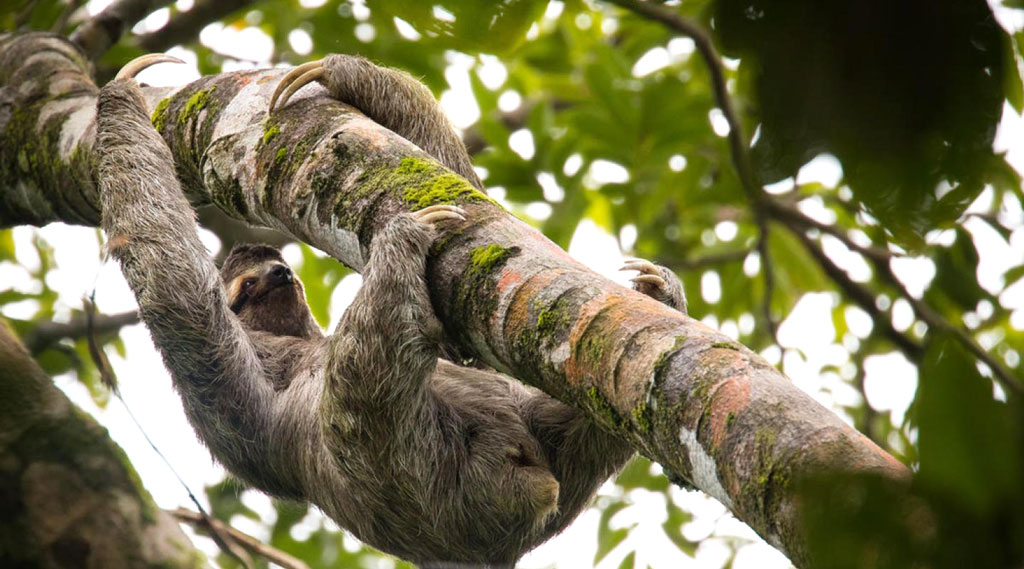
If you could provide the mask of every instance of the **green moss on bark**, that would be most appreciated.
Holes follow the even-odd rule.
[[[171,98],[165,98],[158,103],[151,114],[151,121],[157,132],[162,133],[166,125],[166,121]]]
[[[192,94],[186,102],[182,110],[179,114],[177,118],[179,125],[183,125],[193,118],[206,108],[213,102],[212,94],[218,86],[214,85],[207,89],[200,90]]]

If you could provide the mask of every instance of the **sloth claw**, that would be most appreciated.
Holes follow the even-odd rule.
[[[269,111],[273,111],[276,106],[284,106],[292,95],[307,84],[320,79],[324,76],[323,60],[311,61],[295,67],[286,74],[277,86],[271,97],[269,105]],[[280,98],[280,105],[277,104]]]
[[[120,69],[115,78],[115,80],[134,78],[141,71],[151,66],[159,63],[168,62],[183,64],[186,62],[178,58],[164,54],[147,54],[132,60]]]
[[[628,259],[620,270],[625,271],[637,271],[641,274],[630,280],[636,285],[649,285],[661,290],[665,288],[667,284],[666,280],[660,275],[660,271],[658,267],[649,261],[642,259]]]
[[[465,221],[466,212],[461,208],[453,205],[433,205],[412,213],[413,218],[420,223],[432,225],[445,220],[454,220]]]
[[[655,286],[659,288],[663,288],[667,284],[665,280],[661,277],[656,275],[640,275],[630,280],[634,283],[639,283],[650,284]]]

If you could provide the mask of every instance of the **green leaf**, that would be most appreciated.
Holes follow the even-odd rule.
[[[921,369],[920,385],[915,406],[916,422],[919,428],[920,482],[979,515],[993,511],[1005,497],[1020,493],[1021,471],[1021,450],[1024,446],[1020,434],[1019,417],[1013,418],[1007,404],[994,400],[991,380],[981,376],[973,359],[953,337],[942,335],[930,344]]]
[[[474,0],[440,0],[433,2],[422,2],[418,0],[371,0],[366,3],[372,9],[380,9],[389,14],[404,19],[424,34],[444,38],[463,51],[481,51],[489,53],[503,53],[515,47],[525,40],[528,29],[539,19],[547,5],[547,0],[507,0],[500,2],[481,2]]]
[[[683,510],[673,503],[671,499],[667,497],[666,502],[667,519],[662,525],[665,535],[683,552],[692,558],[695,555],[696,549],[699,543],[688,540],[682,534],[682,526],[690,522],[693,518],[692,514]]]
[[[653,491],[666,491],[670,485],[666,477],[662,474],[653,474],[651,471],[652,464],[650,460],[644,457],[638,456],[629,462],[616,479],[616,483],[625,489],[642,488]]]
[[[985,166],[1006,98],[1020,99],[1015,59],[1006,56],[1007,35],[997,22],[986,0],[909,0],[893,4],[887,0],[860,0],[853,11],[848,4],[813,0],[718,0],[714,5],[715,32],[725,55],[740,58],[740,79],[751,82],[754,105],[761,119],[760,136],[753,146],[753,160],[764,182],[775,182],[795,174],[807,161],[826,151],[841,161],[845,179],[854,195],[898,240],[911,247],[923,247],[923,234],[937,225],[951,224],[987,183]],[[944,201],[936,200],[937,188],[953,187],[953,195]]]
[[[935,294],[940,292],[954,302],[960,311],[973,310],[979,301],[990,296],[977,282],[977,271],[979,256],[971,236],[966,230],[957,227],[955,241],[949,248],[936,247],[933,259],[936,267],[936,275],[927,293],[927,298],[934,301]]]
[[[241,494],[246,488],[243,483],[232,477],[227,477],[219,483],[207,486],[205,490],[211,509],[211,514],[222,521],[229,522],[234,515],[240,515],[253,520],[260,521],[260,515],[242,503]]]
[[[598,545],[593,564],[596,565],[609,553],[627,537],[631,528],[622,528],[613,530],[609,527],[609,523],[612,517],[629,505],[627,502],[619,501],[609,505],[602,511],[598,529]]]
[[[1021,55],[1017,50],[1014,43],[1010,37],[1006,36],[1003,43],[1003,51],[1005,60],[1007,61],[1004,78],[1004,90],[1006,98],[1012,107],[1016,110],[1018,114],[1024,111],[1024,84],[1022,80],[1020,71]]]
[[[13,237],[13,231],[10,229],[0,230],[0,261],[8,260],[13,261],[15,260],[15,249]]]

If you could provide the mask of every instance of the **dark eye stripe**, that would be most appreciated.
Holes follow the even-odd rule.
[[[232,287],[232,289],[237,291],[237,295],[229,307],[231,311],[237,314],[242,309],[249,297],[246,290],[246,283],[255,284],[255,279],[249,277],[241,279],[241,283],[236,287]]]

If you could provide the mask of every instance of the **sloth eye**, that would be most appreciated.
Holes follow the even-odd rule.
[[[242,290],[247,293],[251,291],[251,289],[255,286],[256,282],[256,278],[246,278],[242,283]]]

